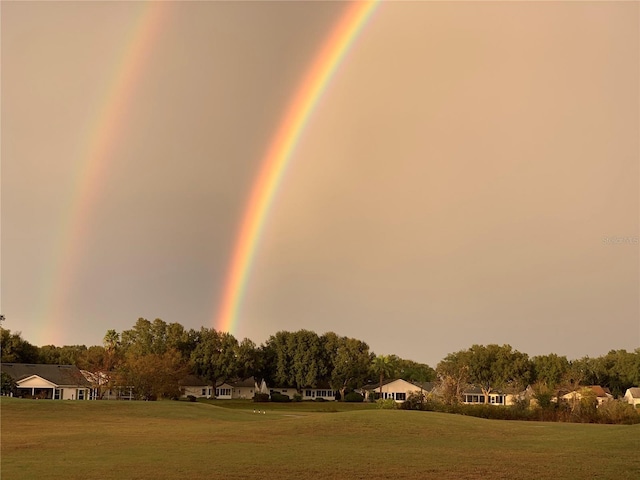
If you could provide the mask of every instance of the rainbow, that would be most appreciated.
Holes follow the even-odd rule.
[[[364,26],[378,5],[379,1],[353,2],[349,5],[308,69],[304,79],[291,101],[262,162],[261,167],[251,191],[233,251],[223,290],[222,300],[214,323],[217,330],[229,332],[233,332],[237,322],[240,305],[263,228],[276,192],[292,155],[309,119],[335,73]]]
[[[51,279],[49,291],[43,292],[41,305],[45,308],[43,315],[43,325],[49,325],[49,331],[40,331],[40,341],[45,339],[57,344],[68,322],[65,311],[74,275],[83,256],[82,252],[87,227],[90,223],[90,214],[108,174],[110,155],[124,125],[127,109],[159,33],[168,15],[170,2],[145,2],[140,4],[139,10],[127,37],[123,42],[123,48],[113,69],[114,75],[109,80],[93,121],[82,138],[87,139],[80,148],[80,153],[66,206],[60,222],[59,234],[53,243],[54,260],[43,277]]]

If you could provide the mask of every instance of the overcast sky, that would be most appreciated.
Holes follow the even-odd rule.
[[[367,22],[313,113],[279,189],[256,254],[234,335],[260,343],[279,330],[331,331],[364,340],[377,354],[393,354],[434,365],[447,354],[476,344],[505,343],[531,355],[555,352],[572,358],[640,347],[639,256],[639,4],[635,2],[406,2],[382,3]],[[213,327],[243,210],[264,155],[304,74],[348,5],[337,2],[196,2],[147,5],[138,3],[2,2],[1,151],[1,307],[7,327],[35,345],[100,344],[107,329],[128,330],[139,317],[182,323],[186,328]],[[90,182],[80,169],[92,163],[91,155],[101,155],[102,168]],[[130,60],[127,88],[113,87]],[[145,20],[156,29],[142,34]]]

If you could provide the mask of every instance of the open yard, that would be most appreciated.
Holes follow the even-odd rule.
[[[640,478],[640,425],[624,426],[497,421],[430,412],[375,410],[363,405],[312,403],[279,405],[236,402],[224,403],[86,401],[82,402],[29,400],[1,398],[1,471],[3,480],[44,478],[97,479],[260,478],[461,479],[635,479]],[[253,407],[266,409],[266,414],[253,414]]]

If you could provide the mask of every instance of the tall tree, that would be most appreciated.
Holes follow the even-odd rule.
[[[344,399],[345,393],[347,388],[355,388],[363,383],[367,378],[373,358],[373,354],[369,350],[369,346],[364,342],[353,338],[343,337],[331,338],[325,345],[331,353],[331,361],[330,384],[333,389],[340,391],[340,398]]]
[[[214,328],[208,329],[204,327],[199,331],[199,340],[197,345],[191,355],[191,362],[194,368],[196,374],[201,376],[213,383],[216,387],[227,381],[235,379],[239,376],[238,349],[238,342],[230,333],[222,332],[217,332]]]
[[[371,366],[373,373],[379,377],[379,396],[382,397],[382,385],[385,378],[390,378],[394,376],[398,365],[399,358],[395,355],[379,355],[374,357]]]

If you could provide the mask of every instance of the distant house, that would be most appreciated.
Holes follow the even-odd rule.
[[[240,379],[230,383],[231,389],[231,398],[236,399],[252,399],[257,391],[259,391],[259,387],[254,377],[249,377],[245,379]]]
[[[376,400],[380,398],[385,399],[392,399],[397,403],[403,403],[411,393],[430,393],[434,388],[434,384],[429,382],[422,384],[410,382],[402,379],[387,379],[381,383],[374,383],[363,386],[360,390],[366,400]]]
[[[16,397],[62,400],[86,400],[90,398],[91,384],[76,366],[68,365],[2,363],[1,371],[11,376],[17,384],[17,390]]]
[[[640,408],[640,387],[633,387],[627,389],[623,398],[630,404],[637,408]]]
[[[463,391],[461,395],[462,397],[462,403],[471,405],[476,404],[485,404],[485,396],[481,388],[476,386],[471,386]],[[512,394],[508,394],[500,391],[493,391],[488,394],[488,405],[495,405],[500,406],[511,405],[514,403],[516,396]]]
[[[589,386],[583,387],[581,389],[570,392],[563,395],[560,398],[571,403],[579,402],[584,396],[588,392],[592,393],[595,397],[598,406],[602,405],[602,403],[613,400],[613,396],[607,388],[604,388],[598,385]]]
[[[309,387],[302,389],[302,396],[303,400],[313,400],[320,399],[324,400],[331,401],[335,400],[336,394],[337,392],[331,388],[327,382],[321,382],[315,387]]]
[[[183,392],[182,397],[192,396],[198,398],[206,398],[211,397],[213,390],[213,386],[207,381],[195,375],[189,375],[181,380],[180,380],[179,384]]]
[[[256,392],[261,392],[265,387],[261,384],[264,384],[264,380],[259,386],[254,377],[249,377],[245,379],[239,379],[232,381],[228,381],[215,387],[215,389],[211,386],[200,386],[200,392],[207,390],[207,396],[211,396],[214,391],[216,399],[253,399]],[[198,395],[192,394],[197,397],[206,395]]]

